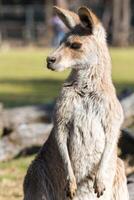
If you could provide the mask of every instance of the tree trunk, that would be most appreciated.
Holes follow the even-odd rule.
[[[4,104],[0,103],[0,137],[2,135],[4,127],[3,114],[3,105]]]
[[[127,46],[129,42],[129,38],[130,22],[130,0],[113,0],[113,45],[118,46]]]
[[[52,27],[51,21],[52,21],[53,14],[53,10],[54,0],[50,0],[48,1],[44,1],[44,7],[45,21],[45,25],[46,29],[45,27],[46,31],[45,34],[45,38],[47,38],[46,42],[45,40],[46,44],[47,45],[51,45],[51,41],[53,36]]]
[[[132,94],[125,98],[121,100],[121,104],[123,108],[124,114],[124,119],[123,128],[126,128],[132,125],[133,123],[134,125],[134,93],[132,93]]]

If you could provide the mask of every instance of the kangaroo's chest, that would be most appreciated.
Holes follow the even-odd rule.
[[[70,135],[75,135],[78,132],[82,137],[86,139],[91,138],[97,139],[98,135],[100,137],[103,132],[104,134],[104,131],[101,122],[102,119],[105,114],[104,106],[102,101],[91,97],[89,95],[89,97],[81,99],[74,99],[72,102],[72,108],[70,117],[69,122],[70,126],[69,127],[70,130],[73,130],[72,134],[70,132]]]
[[[73,102],[72,110],[71,115],[69,122],[69,130],[68,145],[71,161],[72,159],[73,166],[76,174],[79,173],[83,176],[90,171],[96,170],[95,169],[100,160],[102,153],[104,149],[105,139],[105,134],[103,128],[101,124],[101,118],[104,112],[103,107],[100,102],[96,100],[89,97],[86,99],[75,99]]]

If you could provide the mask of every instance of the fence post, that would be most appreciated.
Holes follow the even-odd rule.
[[[0,26],[0,47],[2,43],[2,30]],[[2,7],[1,0],[0,1],[0,17],[2,17],[2,13],[1,10],[2,12]]]
[[[29,42],[33,42],[35,40],[35,36],[34,23],[34,7],[30,6],[29,5],[26,9],[25,14],[25,39]]]

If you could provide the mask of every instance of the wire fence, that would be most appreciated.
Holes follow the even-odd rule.
[[[41,45],[46,45],[50,44],[50,41],[53,33],[52,32],[51,27],[49,31],[48,28],[48,19],[49,17],[51,22],[52,13],[50,14],[48,9],[46,5],[41,4],[43,5],[36,4],[38,5],[32,5],[0,5],[0,46],[6,41],[8,42],[13,41],[14,45],[18,44],[19,41],[21,45],[24,44],[35,43]],[[95,7],[95,6],[94,2],[91,7],[94,11],[95,10],[97,14],[101,19],[107,31],[108,35],[108,42],[112,44],[113,28],[112,24],[111,23],[111,14],[109,14],[111,11],[111,7],[107,9],[103,9],[107,6],[100,4],[100,7]],[[131,13],[131,25],[129,33],[129,44],[133,45],[134,43],[134,16],[132,11]]]
[[[6,40],[20,40],[24,42],[35,42],[42,38],[44,38],[45,34],[46,27],[45,22],[45,11],[44,6],[38,6],[40,5],[35,6],[33,5],[29,5],[27,6],[0,6],[0,41],[1,43]]]

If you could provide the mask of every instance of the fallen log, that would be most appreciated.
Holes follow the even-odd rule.
[[[51,120],[54,104],[52,103],[53,104],[46,105],[28,106],[16,108],[8,109],[3,110],[3,107],[0,103],[0,114],[2,117],[0,121],[0,128],[4,127],[3,126],[3,124],[6,132],[7,130],[10,132],[11,132],[15,130],[17,126],[27,123],[26,124],[41,122],[50,122]],[[134,93],[133,93],[121,100],[121,102],[124,112],[124,119],[123,128],[125,128],[129,126],[134,123]],[[2,112],[2,116],[1,114]]]
[[[134,173],[134,147],[133,149],[134,145],[134,134],[131,130],[127,129],[123,129],[122,132],[122,133],[121,137],[119,141],[120,157],[124,160],[126,172],[127,175],[129,175],[133,173]]]
[[[125,128],[132,125],[133,123],[134,125],[134,93],[131,94],[127,97],[121,100],[121,104],[123,108],[124,114],[124,119],[123,128]]]
[[[49,104],[47,105],[28,106],[9,109],[5,109],[3,112],[3,116],[4,132],[5,136],[8,133],[16,130],[16,128],[22,124],[26,124],[35,123],[43,122],[47,123],[51,121],[52,112],[53,108],[53,104]]]
[[[50,123],[49,126],[52,127],[51,120],[54,104],[51,104],[47,105],[29,106],[2,110],[4,109],[3,108],[2,104],[0,108],[2,123],[1,128],[3,128],[4,126],[3,136],[0,141],[0,161],[5,160],[10,158],[11,159],[15,156],[21,151],[25,148],[31,147],[33,146],[42,145],[44,141],[42,137],[45,137],[45,133],[46,131],[48,136],[51,129],[52,128],[48,129],[46,127],[46,123]],[[129,125],[133,122],[134,118],[134,94],[131,94],[131,95],[121,100],[121,102],[124,112],[125,117],[125,121],[123,127],[126,127],[129,123]],[[124,142],[128,143],[128,137],[131,138],[131,141],[134,141],[134,135],[126,129],[123,128],[123,148],[125,147]],[[5,157],[4,155],[5,152]]]
[[[132,174],[128,177],[127,182],[129,194],[129,196],[130,200],[134,200],[134,174]]]
[[[22,124],[16,128],[16,131],[12,132],[12,134],[2,137],[0,141],[0,161],[6,161],[15,157],[23,150],[26,148],[28,148],[36,146],[41,146],[47,139],[52,128],[52,124],[38,123],[34,124]]]
[[[41,122],[50,122],[51,120],[54,104],[52,103],[53,104],[46,105],[28,106],[16,108],[8,109],[3,110],[2,107],[3,107],[0,103],[0,115],[2,116],[0,121],[0,127],[3,127],[4,124],[5,132],[10,132],[14,131],[16,128],[18,126],[22,124],[27,124]],[[134,93],[132,93],[132,94],[121,100],[122,107],[123,107],[125,119],[124,117],[123,129],[129,126],[134,123]],[[2,115],[1,114],[2,112]]]

